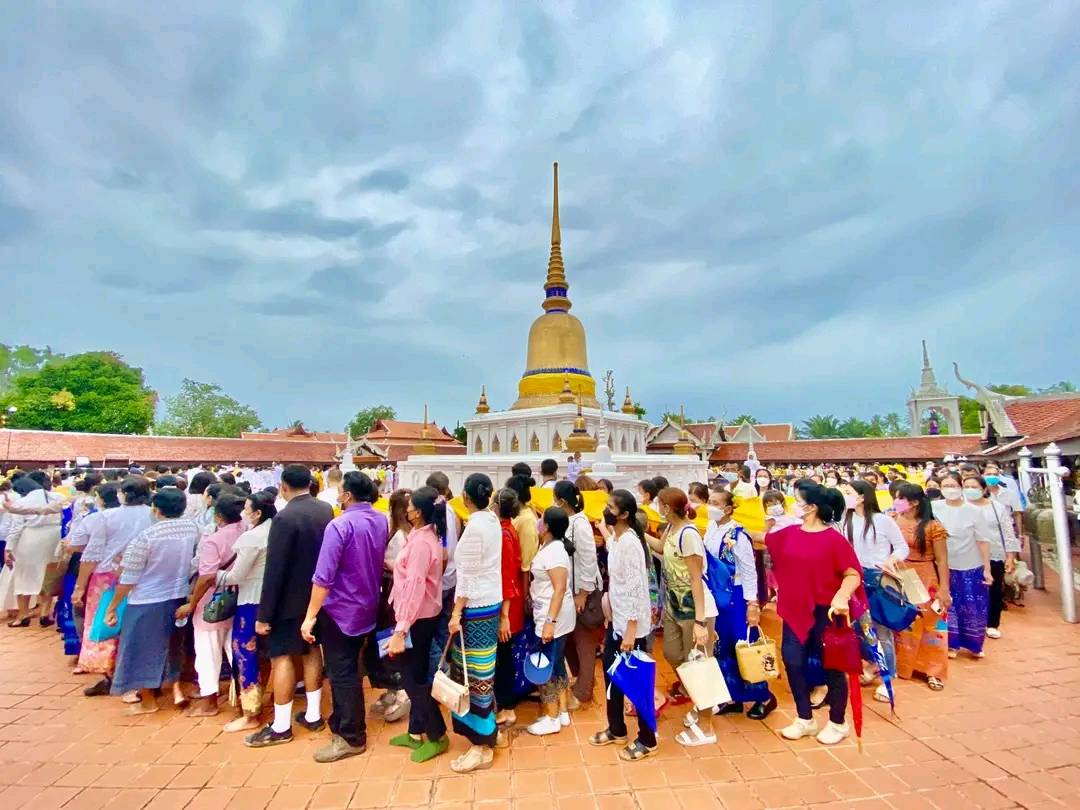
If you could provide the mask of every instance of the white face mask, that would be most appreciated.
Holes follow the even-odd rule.
[[[858,500],[857,496],[851,495],[845,495],[844,498],[846,508],[850,509],[854,509],[858,504]]]
[[[941,490],[942,496],[947,500],[959,500],[963,498],[963,493],[962,489],[955,487],[942,487]]]
[[[724,519],[726,515],[726,509],[710,504],[706,506],[709,520],[718,522]]]
[[[771,483],[770,479],[764,478],[757,478],[757,484],[760,488],[764,489],[769,487]]]
[[[767,513],[771,516],[777,517],[778,516],[782,516],[785,512],[784,506],[780,504],[773,504],[768,507]]]

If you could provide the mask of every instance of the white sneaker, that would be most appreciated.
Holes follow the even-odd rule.
[[[571,725],[571,720],[569,712],[561,712],[558,718],[561,727],[567,727]]]
[[[797,718],[788,726],[781,730],[782,736],[789,740],[798,740],[816,734],[818,730],[818,726],[815,720],[811,719],[807,720]]]
[[[1003,636],[999,628],[987,628],[985,633],[988,638],[995,639],[999,639]]]
[[[824,745],[833,745],[838,743],[847,738],[850,733],[850,729],[847,723],[841,724],[837,724],[830,721],[816,736],[817,741]]]
[[[535,736],[545,736],[557,733],[562,729],[563,725],[558,717],[551,717],[545,715],[527,727],[527,732]]]

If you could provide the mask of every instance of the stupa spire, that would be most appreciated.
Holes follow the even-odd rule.
[[[558,175],[558,162],[553,165],[553,205],[551,243],[545,288],[546,296],[542,306],[546,312],[568,312],[572,305],[568,297],[568,286],[561,251],[561,232],[559,214]]]
[[[920,385],[918,392],[919,396],[927,397],[941,395],[945,393],[944,389],[938,384],[934,371],[930,363],[926,340],[921,340],[922,346],[923,362]]]

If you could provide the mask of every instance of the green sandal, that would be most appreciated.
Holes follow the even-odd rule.
[[[416,738],[407,733],[403,733],[392,738],[388,743],[392,746],[408,748],[414,751],[420,748],[425,742],[420,738]]]
[[[449,747],[449,740],[448,736],[444,736],[441,740],[431,741],[427,741],[414,750],[410,757],[411,761],[417,763],[424,763],[446,752]]]

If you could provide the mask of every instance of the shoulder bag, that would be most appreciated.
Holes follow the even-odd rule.
[[[443,669],[452,640],[448,641],[438,665],[433,681],[431,693],[434,699],[453,713],[459,716],[467,715],[470,710],[469,682],[467,670],[467,661],[463,630],[459,631],[462,656],[462,670],[464,678],[464,683],[460,684],[453,680],[447,672]]]
[[[203,620],[208,623],[217,623],[232,619],[236,612],[238,599],[238,588],[234,586],[215,588],[212,598],[204,605],[202,616]],[[219,568],[219,572],[229,567],[236,558],[235,553],[232,558]]]
[[[603,594],[601,588],[596,588],[587,594],[584,607],[579,615],[579,622],[588,629],[596,629],[602,627],[605,619],[603,608]],[[572,564],[571,573],[572,581],[569,586],[572,595],[576,593],[576,555],[578,546],[574,540],[573,521],[571,527],[571,540],[575,549],[575,554],[571,557]]]
[[[876,586],[866,588],[871,616],[874,621],[894,631],[900,632],[909,628],[918,614],[918,609],[904,594],[902,580],[882,570]]]

